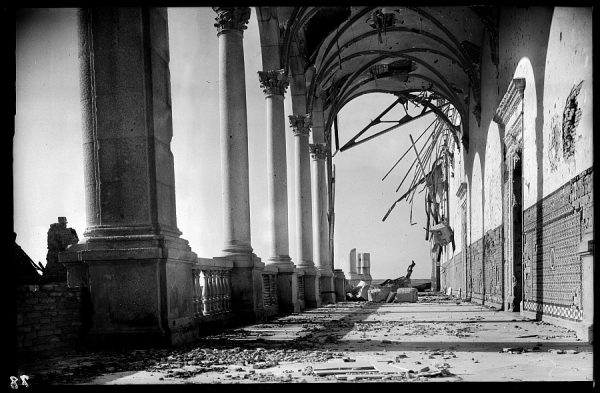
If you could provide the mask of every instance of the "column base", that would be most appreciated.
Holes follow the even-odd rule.
[[[336,295],[334,287],[334,281],[333,272],[328,269],[319,269],[321,276],[319,281],[320,291],[320,295],[322,304],[332,304],[336,303]]]
[[[176,345],[194,341],[198,336],[198,330],[193,321],[194,313],[192,302],[194,292],[192,278],[192,267],[197,259],[197,255],[189,250],[163,247],[153,247],[94,249],[98,244],[84,242],[70,247],[67,251],[59,253],[59,261],[65,264],[67,271],[67,282],[70,287],[79,286],[87,287],[89,291],[89,303],[83,313],[89,315],[90,328],[86,335],[85,341],[93,345]]]
[[[273,266],[278,269],[277,280],[277,292],[279,308],[279,314],[287,314],[300,312],[301,308],[298,297],[298,276],[295,265],[291,261],[289,257],[279,257],[275,258],[270,258],[266,265],[267,266]]]
[[[335,269],[334,274],[334,288],[336,296],[336,301],[338,302],[345,301],[346,297],[345,286],[345,277],[343,271],[340,269]]]
[[[305,308],[316,308],[320,307],[322,302],[321,299],[319,286],[320,280],[320,272],[313,266],[300,266],[296,269],[304,271],[304,304]]]
[[[233,319],[235,323],[252,323],[265,321],[268,317],[266,310],[264,309],[263,294],[263,284],[262,275],[265,265],[254,253],[248,254],[233,254],[228,256],[214,257],[213,260],[228,260],[233,263],[233,267],[230,273],[231,291],[231,308],[234,316]]]
[[[279,270],[277,277],[277,282],[279,309],[280,314],[300,313],[300,304],[298,300],[298,281],[296,272],[284,271]]]

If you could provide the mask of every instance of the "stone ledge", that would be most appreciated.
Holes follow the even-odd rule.
[[[253,254],[240,254],[236,255],[231,255],[214,257],[213,260],[216,261],[230,261],[233,268],[253,268],[261,270],[264,269],[265,265],[261,260],[262,259]]]
[[[201,258],[197,258],[197,264],[192,269],[198,269],[202,270],[207,269],[224,270],[232,269],[234,265],[232,261],[227,259],[219,259]]]
[[[184,262],[194,263],[197,259],[196,254],[190,251],[185,251],[174,249],[155,247],[149,247],[145,248],[109,249],[83,250],[79,250],[67,251],[59,253],[59,263],[68,263],[88,261],[114,261],[148,259],[169,259]]]

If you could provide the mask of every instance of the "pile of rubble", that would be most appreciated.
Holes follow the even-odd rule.
[[[183,372],[172,372],[173,376],[189,377],[199,373],[211,371],[219,371],[230,366],[245,366],[254,369],[263,369],[273,367],[283,363],[307,362],[314,363],[325,362],[330,359],[343,357],[343,353],[313,350],[309,351],[292,348],[288,349],[268,349],[264,348],[246,349],[240,347],[228,348],[202,348],[198,347],[186,352],[177,353],[162,358],[153,365],[147,368],[147,371],[163,371],[183,368],[187,366],[195,366],[193,370],[187,370]]]

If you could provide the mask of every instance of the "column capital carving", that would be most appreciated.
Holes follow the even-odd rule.
[[[328,151],[327,150],[327,145],[323,143],[317,143],[313,144],[309,144],[309,151],[312,159],[319,159],[323,160],[327,158]]]
[[[264,93],[268,95],[284,95],[287,88],[289,84],[289,81],[284,69],[280,69],[278,70],[258,71],[259,79],[261,87]]]
[[[213,25],[217,28],[217,36],[228,30],[237,30],[241,32],[246,29],[250,17],[251,11],[250,7],[212,7],[217,14],[215,21],[218,22]]]
[[[289,119],[290,125],[295,136],[303,135],[307,135],[311,132],[310,128],[312,125],[311,118],[310,114],[305,114],[301,115],[289,115]]]

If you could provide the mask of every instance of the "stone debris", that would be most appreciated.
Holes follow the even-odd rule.
[[[417,289],[413,288],[398,288],[396,292],[396,296],[394,302],[398,303],[403,302],[408,302],[412,303],[417,302],[418,298],[417,291]]]
[[[390,287],[377,287],[373,288],[368,289],[368,301],[375,302],[380,302],[385,301],[390,293],[391,289]]]

